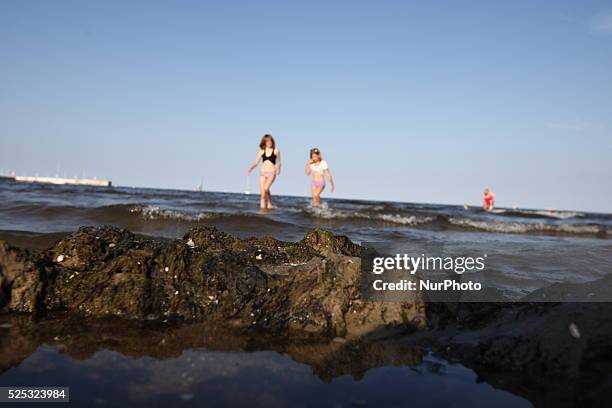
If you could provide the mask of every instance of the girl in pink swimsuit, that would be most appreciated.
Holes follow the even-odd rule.
[[[271,135],[267,134],[262,137],[259,147],[260,149],[254,162],[247,172],[250,175],[253,170],[258,166],[261,159],[260,178],[260,209],[268,209],[272,208],[270,188],[278,175],[280,175],[281,165],[280,150],[276,148],[274,139]]]
[[[333,193],[335,189],[334,182],[328,165],[326,161],[322,159],[321,154],[318,148],[314,148],[310,150],[310,158],[307,163],[305,169],[305,174],[312,177],[311,187],[312,201],[312,206],[319,206],[321,201],[320,196],[325,187],[325,179],[329,180],[331,187],[331,192]]]

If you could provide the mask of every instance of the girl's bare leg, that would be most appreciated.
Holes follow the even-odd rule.
[[[324,190],[324,186],[320,186],[322,187],[312,187],[311,189],[313,206],[319,206],[321,202],[320,196],[323,190]]]
[[[266,208],[266,201],[267,197],[265,185],[266,185],[266,179],[264,176],[260,176],[260,206],[261,210]]]
[[[265,178],[264,184],[265,200],[263,200],[267,202],[267,206],[261,208],[272,208],[272,203],[271,194],[270,190],[271,186],[275,180],[276,176],[274,174],[273,176]]]

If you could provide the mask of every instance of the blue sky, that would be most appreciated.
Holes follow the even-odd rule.
[[[81,174],[109,178],[117,185],[194,189],[203,177],[206,190],[244,191],[246,169],[253,159],[262,133],[272,133],[277,139],[285,163],[284,172],[273,187],[273,193],[306,195],[309,184],[302,171],[310,146],[320,147],[336,178],[338,197],[443,203],[478,203],[482,189],[488,185],[497,193],[499,205],[612,212],[612,1],[431,2],[385,1],[236,2],[4,1],[0,3],[0,169],[26,174]]]

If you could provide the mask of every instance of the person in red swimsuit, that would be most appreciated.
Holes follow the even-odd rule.
[[[495,194],[487,188],[484,190],[483,201],[483,209],[487,211],[489,211],[493,210],[495,203]]]

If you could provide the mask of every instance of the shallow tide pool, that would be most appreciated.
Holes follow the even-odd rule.
[[[103,348],[91,353],[90,349],[68,348],[60,344],[51,346],[42,344],[22,361],[0,374],[0,385],[5,386],[70,386],[71,405],[86,406],[234,406],[317,406],[340,407],[375,406],[448,407],[483,406],[508,407],[531,407],[530,402],[509,392],[495,388],[485,382],[479,382],[476,373],[460,364],[451,364],[428,353],[394,347],[373,347],[369,357],[367,347],[350,350],[351,345],[333,344],[327,346],[289,346],[286,351],[216,351],[203,348],[184,349],[175,356],[157,357],[142,355],[142,350],[116,352]],[[158,347],[163,350],[165,342],[174,341],[170,338]]]

